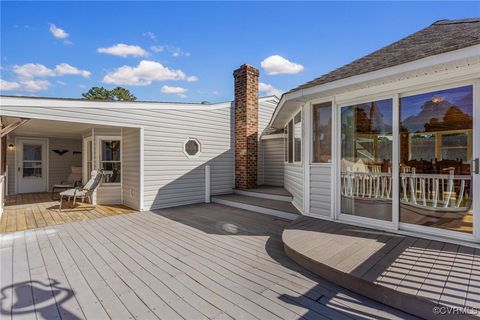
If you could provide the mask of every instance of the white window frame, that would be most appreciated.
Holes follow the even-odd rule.
[[[88,165],[87,167],[88,159],[87,161],[88,153],[88,143],[91,142],[92,144],[91,149],[92,147],[91,154],[92,159],[91,161],[92,169],[93,171],[95,166],[94,147],[93,138],[92,136],[88,136],[83,138],[83,156],[84,154],[82,161],[82,177],[85,184],[90,178],[92,174],[87,172]]]
[[[123,147],[122,136],[96,136],[96,157],[95,161],[97,162],[96,164],[96,168],[100,169],[101,168],[100,164],[103,162],[113,162],[111,161],[102,161],[101,158],[102,157],[101,144],[102,141],[119,140],[120,142],[120,163],[121,177],[120,182],[102,182],[102,186],[121,186],[123,182],[124,177],[123,176]]]
[[[197,158],[201,155],[202,151],[202,143],[196,138],[189,137],[185,139],[183,144],[182,147],[183,152],[186,156],[188,158],[193,159]],[[198,152],[194,155],[189,155],[186,150],[186,143],[190,141],[195,141],[198,145]]]
[[[309,133],[310,142],[308,147],[310,151],[310,157],[309,162],[311,166],[327,167],[331,167],[335,163],[334,156],[335,150],[334,152],[335,129],[335,103],[334,98],[330,97],[326,99],[319,99],[313,100],[309,103],[310,105],[310,120],[309,118],[310,128]],[[332,124],[331,131],[331,143],[330,158],[330,162],[314,162],[314,145],[313,147],[314,139],[314,109],[315,105],[323,104],[325,103],[330,103]]]
[[[285,146],[286,146],[284,152],[285,150],[286,155],[284,155],[284,163],[289,164],[302,164],[304,159],[303,145],[304,139],[304,115],[303,108],[298,108],[300,109],[296,112],[294,114],[286,123],[284,130],[285,134],[285,138],[287,142]],[[299,161],[295,161],[295,125],[294,118],[300,113],[301,132],[300,137],[300,149],[301,154],[300,156],[301,160]],[[292,140],[293,138],[292,145],[292,162],[289,162],[288,155],[288,144],[289,146],[288,139],[288,125],[291,121],[293,125],[292,127],[293,129]]]

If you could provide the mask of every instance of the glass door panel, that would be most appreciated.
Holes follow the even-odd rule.
[[[393,136],[392,131],[392,100],[389,99],[342,107],[341,112],[341,161],[340,165],[341,171],[340,175],[341,195],[341,213],[351,215],[387,221],[392,221],[392,176],[391,172]]]
[[[22,170],[23,174],[23,178],[30,177],[37,177],[42,178],[42,145],[34,144],[36,145],[30,144],[23,144],[23,166]]]
[[[468,233],[473,233],[473,188],[471,171],[473,138],[473,86],[466,86],[457,88],[404,97],[400,101],[400,222]]]

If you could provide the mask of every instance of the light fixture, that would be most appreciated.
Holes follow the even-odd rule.
[[[9,144],[8,147],[9,150],[14,150],[14,144]]]

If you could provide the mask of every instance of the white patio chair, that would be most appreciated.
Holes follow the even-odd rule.
[[[62,190],[75,188],[81,185],[82,175],[82,167],[78,167],[72,166],[71,168],[71,172],[68,176],[66,180],[67,181],[62,181],[58,184],[54,184],[52,187],[52,200],[56,200],[54,198],[55,193],[59,190]]]
[[[103,170],[98,170],[92,178],[82,187],[69,189],[60,193],[60,203],[59,208],[61,211],[64,197],[68,198],[68,203],[72,197],[73,199],[73,206],[75,206],[76,200],[77,198],[81,198],[83,203],[86,197],[92,203],[91,197],[93,193],[98,187],[103,177]]]

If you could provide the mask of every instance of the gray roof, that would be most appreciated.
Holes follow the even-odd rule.
[[[452,20],[440,20],[425,28],[396,42],[354,61],[331,72],[297,87],[289,92],[291,92],[362,74],[394,66],[451,51],[475,45],[480,44],[480,18],[470,18],[472,19]]]

